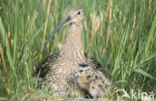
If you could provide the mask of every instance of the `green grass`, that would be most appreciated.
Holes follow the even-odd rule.
[[[31,77],[34,70],[41,61],[47,56],[51,53],[56,53],[59,49],[59,45],[62,44],[66,36],[67,30],[68,27],[65,27],[60,30],[50,42],[47,50],[43,52],[43,46],[45,42],[48,38],[51,33],[58,24],[66,17],[68,9],[74,6],[78,6],[84,9],[85,14],[86,18],[84,25],[83,38],[83,44],[85,51],[89,56],[94,58],[102,64],[107,74],[110,76],[111,80],[118,89],[126,89],[129,93],[132,88],[136,91],[140,90],[144,92],[152,92],[152,91],[156,94],[156,48],[156,0],[87,0],[51,0],[49,3],[49,0],[0,0],[0,97],[19,100],[21,95],[22,96],[25,94],[41,94],[34,88],[33,84],[35,80]],[[53,95],[42,91],[40,92],[43,94]],[[107,64],[111,64],[109,68]],[[14,98],[12,97],[17,96]]]

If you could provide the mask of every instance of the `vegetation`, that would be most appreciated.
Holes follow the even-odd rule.
[[[88,56],[92,57],[102,64],[108,75],[110,76],[111,80],[118,89],[125,89],[128,93],[132,89],[135,91],[141,90],[143,92],[152,92],[152,91],[156,94],[156,35],[156,0],[87,0],[20,0],[0,0],[0,99],[7,100],[7,99],[18,100],[26,94],[32,95],[36,96],[42,94],[50,96],[54,94],[46,91],[37,90],[33,83],[37,81],[32,76],[33,72],[41,61],[47,56],[51,53],[54,53],[58,51],[66,36],[67,30],[68,27],[63,28],[58,32],[50,42],[46,51],[43,51],[44,46],[45,42],[48,38],[51,33],[60,22],[66,17],[68,9],[74,6],[78,6],[84,9],[86,19],[84,23],[83,42],[84,49]],[[110,63],[110,66],[106,65]]]

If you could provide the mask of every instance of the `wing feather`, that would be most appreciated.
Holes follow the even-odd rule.
[[[57,58],[59,54],[60,53],[55,53],[57,54],[53,54],[45,58],[42,63],[38,66],[36,72],[35,71],[35,76],[38,75],[39,75],[40,78],[44,78],[44,77],[48,72],[50,69],[50,64],[57,60]]]

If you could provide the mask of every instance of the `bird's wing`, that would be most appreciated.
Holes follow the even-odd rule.
[[[92,67],[95,67],[93,68],[97,70],[100,71],[105,74],[105,71],[102,65],[97,61],[93,58],[89,57],[85,54],[85,56],[88,64],[89,63],[91,66],[92,64]]]
[[[107,74],[103,66],[97,61],[93,58],[87,56],[86,52],[85,55],[87,62],[88,63],[91,65],[92,65],[92,67],[96,70],[101,72],[108,78],[111,76]],[[105,66],[108,68],[112,67],[109,65],[111,64],[106,63]]]
[[[38,66],[36,71],[34,75],[37,76],[35,75],[39,75],[39,77],[43,78],[47,73],[50,69],[50,64],[54,62],[54,60],[55,62],[59,54],[60,53],[58,53],[54,54],[53,54],[45,58],[42,63]]]

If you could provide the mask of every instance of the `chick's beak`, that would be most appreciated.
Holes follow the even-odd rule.
[[[66,25],[71,22],[71,17],[69,15],[62,23],[57,26],[55,30],[51,33],[45,45],[44,49],[45,51],[47,47],[47,43],[48,44],[50,40],[54,35],[61,27]]]

